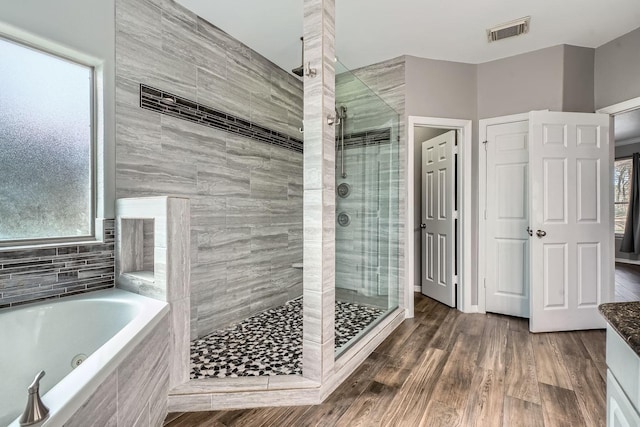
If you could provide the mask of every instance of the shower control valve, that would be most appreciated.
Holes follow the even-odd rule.
[[[316,77],[317,73],[317,71],[315,68],[311,68],[310,62],[309,61],[306,65],[305,71],[305,75],[308,77],[312,78]]]

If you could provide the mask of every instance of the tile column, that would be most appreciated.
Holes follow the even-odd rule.
[[[315,76],[308,76],[305,70],[304,85],[304,224],[303,319],[303,377],[322,383],[334,372],[335,271],[335,130],[327,121],[328,116],[335,117],[335,47],[335,0],[304,0],[304,63],[315,69]]]
[[[116,286],[122,289],[169,303],[171,308],[170,319],[170,354],[169,369],[170,389],[189,380],[190,362],[190,205],[190,199],[175,197],[143,197],[119,199],[116,202]],[[152,241],[148,242],[153,251],[153,271],[143,272],[144,244],[143,219],[153,219],[153,234]]]

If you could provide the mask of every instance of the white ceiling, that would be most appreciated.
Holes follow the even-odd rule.
[[[336,51],[339,58],[348,68],[352,69],[406,54],[421,57],[471,63],[480,63],[560,44],[567,44],[595,48],[640,26],[640,0],[396,0],[392,1],[372,0],[336,0]],[[287,70],[297,67],[301,63],[299,38],[302,34],[302,12],[303,0],[236,0],[232,1],[190,0],[176,0],[183,5]],[[530,34],[489,44],[486,40],[486,28],[526,16],[531,16]]]

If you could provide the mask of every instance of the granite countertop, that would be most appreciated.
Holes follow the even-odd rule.
[[[635,302],[607,303],[599,305],[600,312],[609,323],[636,353],[640,356],[640,301]]]

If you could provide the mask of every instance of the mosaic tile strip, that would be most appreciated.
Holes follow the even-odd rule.
[[[105,239],[104,243],[53,247],[29,250],[13,250],[0,252],[0,309],[44,299],[58,298],[101,289],[114,287],[114,249],[115,221],[110,219],[103,221]]]
[[[285,134],[272,130],[236,116],[220,111],[161,90],[140,84],[140,107],[189,121],[246,137],[251,139],[270,144],[297,152],[303,152],[303,141],[291,137]]]
[[[223,329],[191,342],[191,379],[283,375],[302,374],[302,299],[298,298],[278,307],[248,318],[233,326]],[[348,343],[361,331],[384,313],[382,309],[348,302],[336,301],[335,347],[338,348]]]
[[[344,138],[344,144],[345,148],[351,148],[391,143],[391,129],[387,128],[385,129],[380,129],[361,132],[357,132],[345,135]],[[336,138],[336,143],[339,147],[340,142],[339,138]]]

